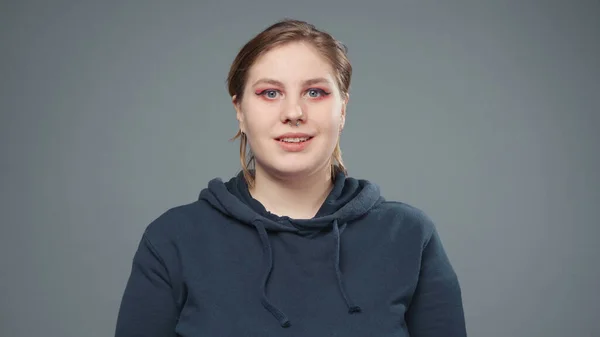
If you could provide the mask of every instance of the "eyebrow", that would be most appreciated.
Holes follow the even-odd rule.
[[[317,78],[308,79],[302,83],[304,86],[308,85],[321,84],[319,83],[331,84],[331,81],[325,78],[321,77]],[[283,83],[277,80],[268,78],[263,78],[254,82],[253,86],[263,83],[280,86],[283,87],[284,85]]]

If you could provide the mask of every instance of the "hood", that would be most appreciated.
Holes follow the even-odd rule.
[[[343,172],[339,172],[335,177],[333,188],[315,216],[310,219],[295,219],[287,217],[280,217],[269,212],[256,200],[250,195],[247,183],[241,171],[235,176],[226,182],[219,178],[212,179],[209,183],[208,187],[202,190],[199,196],[199,200],[203,200],[228,217],[234,218],[242,223],[255,228],[263,246],[264,273],[261,291],[261,300],[263,307],[267,310],[278,320],[282,327],[287,327],[291,326],[290,320],[281,310],[272,305],[266,294],[266,288],[273,266],[273,254],[269,240],[269,233],[274,234],[278,232],[291,232],[300,235],[311,235],[330,230],[335,239],[334,262],[333,267],[337,276],[339,288],[349,313],[356,313],[361,311],[360,307],[353,302],[345,290],[342,274],[339,267],[340,253],[340,237],[348,223],[364,215],[383,200],[380,194],[379,186],[366,180],[357,179],[346,176]]]
[[[368,181],[347,177],[342,171],[336,175],[333,188],[317,213],[312,219],[295,219],[277,216],[270,213],[257,201],[252,198],[248,191],[248,186],[241,172],[225,183],[221,178],[216,178],[210,181],[207,188],[201,191],[200,199],[206,201],[225,215],[236,219],[245,224],[250,225],[257,221],[261,222],[267,231],[276,232],[280,231],[293,232],[300,234],[307,234],[327,228],[331,228],[333,221],[344,224],[366,214],[380,199],[380,191],[378,186]],[[281,219],[290,220],[285,223],[281,223]]]

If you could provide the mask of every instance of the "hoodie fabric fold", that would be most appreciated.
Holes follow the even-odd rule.
[[[240,173],[226,181],[216,177],[200,192],[196,201],[169,209],[147,226],[137,248],[119,311],[115,337],[266,336],[358,336],[465,337],[466,333],[460,285],[432,220],[420,210],[405,203],[385,200],[376,184],[337,173],[332,189],[315,216],[310,219],[295,219],[270,213],[260,202],[251,196],[244,175]]]
[[[344,285],[343,276],[339,266],[340,254],[340,237],[348,222],[356,219],[370,211],[377,203],[383,201],[378,186],[365,180],[349,179],[341,172],[335,177],[333,188],[314,218],[310,219],[292,219],[288,217],[280,217],[269,212],[256,200],[250,195],[248,187],[242,173],[225,183],[219,178],[210,181],[208,187],[200,193],[199,200],[205,200],[225,215],[232,217],[247,225],[255,227],[263,245],[264,263],[264,273],[261,290],[261,301],[264,307],[275,317],[282,327],[289,327],[291,323],[287,315],[271,303],[267,295],[267,286],[273,267],[273,253],[269,238],[268,232],[291,232],[300,235],[310,235],[326,230],[332,232],[334,239],[334,263],[331,267],[335,273],[341,297],[345,304],[350,314],[360,312],[361,308],[350,298]]]

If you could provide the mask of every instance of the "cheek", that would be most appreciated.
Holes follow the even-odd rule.
[[[249,136],[257,134],[264,133],[273,123],[273,116],[276,116],[263,104],[256,104],[256,102],[248,102],[243,108],[244,123],[246,130],[246,132]]]
[[[335,99],[330,99],[328,98],[324,100],[319,102],[310,102],[303,108],[308,110],[309,118],[313,119],[320,126],[325,129],[336,128],[340,125],[341,119],[342,114],[341,113],[342,108],[340,103]]]
[[[246,133],[248,141],[251,147],[256,151],[263,151],[259,149],[261,149],[268,146],[272,140],[273,128],[273,121],[270,119],[266,119],[262,116],[256,115],[258,116],[248,116],[249,118],[246,122]]]
[[[336,134],[341,126],[342,121],[342,117],[341,113],[335,110],[331,111],[330,112],[327,119],[327,130],[333,134]]]
[[[319,131],[322,136],[325,143],[336,143],[339,136],[340,124],[340,116],[331,115],[326,118],[320,121],[319,126],[320,130]]]
[[[246,121],[246,132],[248,137],[251,141],[258,138],[263,134],[265,133],[265,126],[263,121],[262,123],[259,119],[250,117]]]

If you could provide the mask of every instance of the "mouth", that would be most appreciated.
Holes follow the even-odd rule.
[[[314,137],[306,136],[304,137],[286,137],[276,138],[277,141],[284,143],[302,143],[310,140]]]

